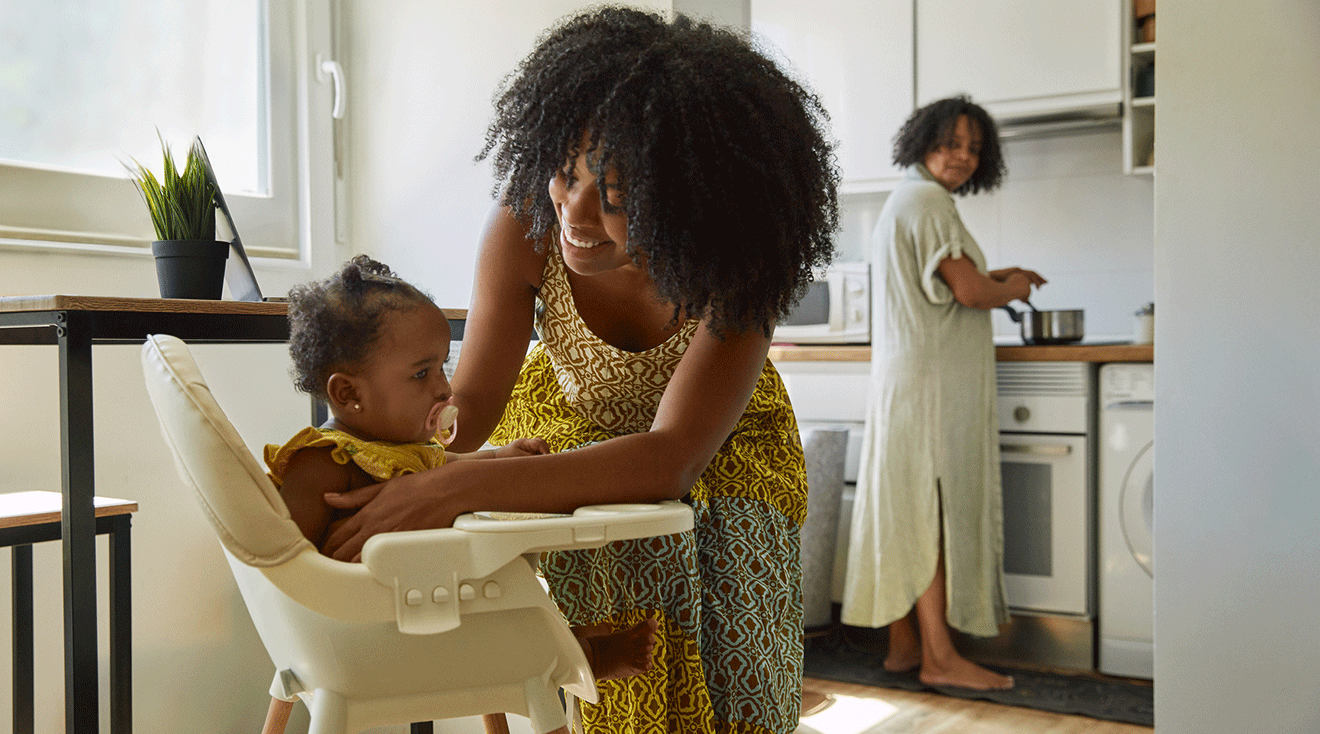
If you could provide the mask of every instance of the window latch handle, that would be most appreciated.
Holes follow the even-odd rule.
[[[316,74],[318,82],[324,83],[328,75],[333,83],[333,103],[331,115],[333,119],[344,119],[345,91],[344,73],[340,64],[332,59],[325,58],[323,53],[316,56]]]

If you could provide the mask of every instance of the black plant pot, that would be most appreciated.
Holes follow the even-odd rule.
[[[173,240],[152,242],[152,250],[155,260],[161,298],[199,299],[219,300],[222,296],[226,263],[230,249],[230,243],[222,241]]]

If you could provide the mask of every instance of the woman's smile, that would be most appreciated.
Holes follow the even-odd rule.
[[[564,238],[569,245],[581,249],[589,249],[594,248],[609,240],[590,240],[575,236],[566,228],[563,232]]]

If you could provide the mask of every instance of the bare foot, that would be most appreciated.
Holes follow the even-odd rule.
[[[890,624],[888,628],[888,651],[882,665],[885,670],[892,673],[905,673],[917,668],[921,662],[921,648],[919,640],[916,636],[910,621],[906,617]]]
[[[882,663],[884,670],[893,673],[905,673],[917,668],[921,662],[920,648],[916,647],[903,650],[897,650],[892,647]]]
[[[1014,681],[1011,677],[998,674],[957,655],[941,665],[929,660],[923,661],[919,677],[922,683],[931,686],[954,687],[980,691],[1007,690],[1013,687]]]
[[[588,661],[597,680],[601,681],[628,677],[649,671],[653,666],[653,654],[658,621],[653,618],[648,618],[626,630],[613,632],[608,624],[574,628]]]

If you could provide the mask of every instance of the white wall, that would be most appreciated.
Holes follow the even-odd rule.
[[[745,28],[750,27],[750,0],[673,0],[672,5],[674,11],[694,17],[708,20],[713,22]]]
[[[353,89],[348,110],[351,122],[350,249],[376,257],[429,291],[443,307],[465,308],[469,305],[478,238],[492,204],[490,165],[472,161],[482,147],[496,87],[531,48],[537,35],[557,19],[591,3],[584,0],[486,0],[479,2],[436,2],[432,0],[396,0],[386,13],[375,3],[350,2],[345,5],[350,47],[348,77]],[[669,0],[636,0],[632,4],[668,12]]]
[[[991,268],[1018,266],[1038,270],[1049,282],[1032,296],[1032,304],[1041,309],[1083,309],[1088,339],[1131,339],[1136,309],[1154,300],[1153,244],[1153,182],[1149,176],[1127,176],[1122,173],[1121,136],[1117,129],[1003,142],[1008,173],[1002,186],[994,192],[955,198],[966,227],[986,254]],[[886,197],[882,193],[844,196],[839,242],[842,259],[864,259],[869,251],[871,230]],[[996,335],[1020,336],[1020,329],[1004,312],[997,310],[992,315]]]
[[[1212,13],[1198,0],[1161,0],[1159,9],[1155,272],[1160,308],[1157,312],[1156,501],[1155,509],[1156,723],[1161,734],[1310,733],[1320,729],[1320,639],[1315,618],[1320,599],[1320,330],[1320,294],[1315,278],[1320,269],[1320,213],[1314,179],[1320,163],[1320,7],[1312,0],[1217,5]]]

